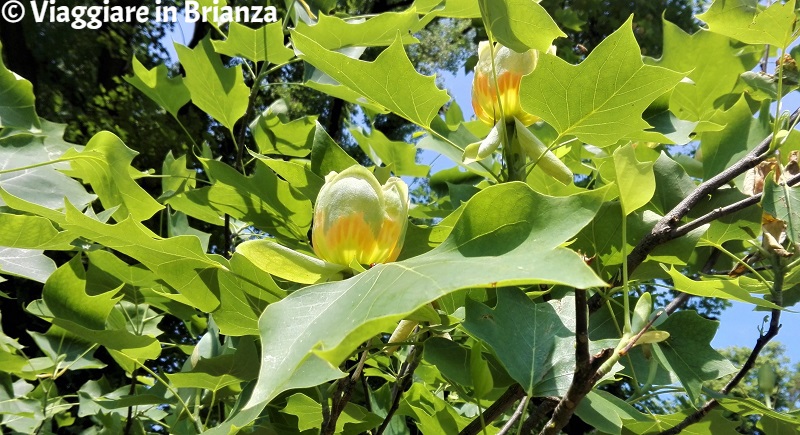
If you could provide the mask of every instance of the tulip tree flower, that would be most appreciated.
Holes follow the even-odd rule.
[[[520,85],[522,77],[533,71],[538,61],[538,51],[532,49],[522,53],[518,53],[498,43],[493,48],[488,41],[482,41],[479,45],[479,59],[475,67],[472,96],[472,104],[476,116],[487,125],[494,126],[500,121],[512,122],[515,118],[527,126],[535,122],[538,118],[523,111],[521,107],[519,95]],[[492,57],[494,57],[494,65],[497,76],[497,89],[492,76]],[[501,112],[498,103],[497,90],[500,95],[499,102],[502,106],[504,118],[501,118]]]
[[[354,261],[360,264],[382,263],[395,261],[401,251],[407,226],[407,220],[409,204],[408,187],[400,178],[392,177],[382,186],[371,172],[364,167],[355,165],[339,173],[333,172],[326,176],[326,181],[319,193],[315,207],[312,234],[313,249],[320,258],[328,262],[344,265],[351,265]]]

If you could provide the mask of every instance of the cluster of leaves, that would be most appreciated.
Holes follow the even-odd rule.
[[[195,47],[176,46],[183,74],[172,76],[164,65],[149,69],[134,58],[128,82],[182,125],[181,110],[189,104],[213,118],[235,149],[234,159],[221,160],[209,144],[193,136],[191,155],[167,155],[158,175],[131,166],[137,153],[111,132],[96,133],[84,146],[65,142],[62,127],[37,116],[32,84],[0,64],[0,273],[43,283],[41,297],[25,306],[25,317],[50,324],[45,332],[28,331],[35,350],[0,331],[0,424],[14,432],[221,433],[250,429],[282,433],[554,433],[583,421],[603,433],[674,433],[689,424],[696,433],[727,433],[740,424],[731,414],[750,419],[764,433],[790,433],[800,426],[794,403],[775,409],[735,389],[778,329],[783,308],[796,303],[800,290],[796,253],[800,232],[796,178],[800,136],[793,130],[800,111],[784,115],[780,101],[797,87],[797,67],[788,49],[798,35],[795,0],[764,7],[753,0],[717,1],[700,17],[709,27],[691,35],[665,20],[662,57],[642,59],[630,20],[598,44],[577,66],[544,52],[563,33],[541,5],[531,0],[418,0],[406,10],[361,17],[332,16],[334,1],[289,1],[287,20],[252,29],[237,23],[209,23],[224,39],[203,38]],[[260,111],[254,105],[272,71],[294,61],[303,65],[303,87],[357,105],[369,116],[392,113],[421,129],[417,144],[393,140],[367,125],[349,131],[373,163],[376,176],[426,177],[431,169],[416,162],[417,149],[427,149],[453,161],[456,167],[430,175],[430,183],[444,191],[437,203],[414,206],[411,217],[434,220],[434,225],[410,225],[400,261],[355,271],[314,258],[308,238],[314,203],[327,174],[356,164],[312,114],[292,118],[281,100]],[[409,60],[405,47],[420,42],[412,35],[441,18],[481,20],[490,39],[517,50],[540,50],[538,65],[520,84],[521,108],[542,119],[529,128],[511,122],[498,153],[465,165],[464,150],[490,134],[481,121],[465,121],[449,96]],[[681,306],[690,296],[740,301],[768,311],[771,320],[739,367],[709,346],[718,325]],[[687,406],[665,415],[647,407],[650,399],[664,394],[679,394]],[[420,324],[396,352],[384,342],[402,319]],[[679,297],[655,311],[648,287],[677,289]],[[542,162],[554,159],[582,183],[553,177]],[[223,244],[213,247],[198,224],[224,228]],[[155,198],[138,184],[145,178],[161,178],[161,193]],[[163,332],[177,322],[198,339],[186,341]],[[547,146],[536,157],[520,149],[521,138]],[[102,369],[110,363],[123,370],[127,378],[104,377]],[[751,72],[761,59],[777,58],[776,69]],[[168,355],[177,363],[171,370],[152,368]],[[76,385],[72,372],[92,372],[92,379]],[[734,376],[717,391],[706,388],[726,375]],[[372,60],[361,60],[366,48],[383,50]],[[237,60],[227,68],[222,55]]]

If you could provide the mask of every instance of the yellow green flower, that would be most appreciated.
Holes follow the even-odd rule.
[[[532,49],[522,53],[518,53],[498,43],[493,48],[488,41],[484,41],[479,44],[479,59],[475,67],[472,97],[472,103],[475,114],[482,121],[488,125],[495,126],[499,121],[510,122],[515,118],[527,126],[535,122],[539,118],[522,111],[519,95],[520,85],[522,77],[533,71],[538,61],[538,51]],[[494,57],[494,64],[497,75],[497,89],[492,78],[492,57]],[[499,103],[502,104],[504,118],[502,118]],[[498,102],[497,91],[499,91],[500,97]]]
[[[313,249],[320,258],[331,263],[350,265],[354,261],[363,264],[382,263],[395,261],[401,251],[407,226],[408,206],[409,208],[408,186],[400,178],[392,177],[382,186],[370,171],[360,166],[353,166],[339,173],[333,171],[327,176],[325,184],[320,191],[315,207],[312,234]]]

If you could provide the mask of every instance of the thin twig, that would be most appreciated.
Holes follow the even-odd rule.
[[[322,435],[331,435],[335,433],[337,420],[345,408],[352,395],[355,384],[359,381],[366,361],[369,353],[366,349],[362,354],[356,367],[351,376],[339,380],[336,392],[334,394],[332,405],[330,411],[324,417],[323,426],[321,432]],[[366,347],[369,348],[369,342]]]
[[[419,345],[411,346],[411,348],[405,362],[402,364],[400,372],[392,391],[392,402],[385,418],[375,433],[375,435],[381,435],[386,429],[399,406],[400,399],[404,391],[410,388],[414,373],[421,360],[421,348]]]
[[[133,410],[134,406],[132,404],[128,409],[126,424],[124,430],[124,434],[129,435],[132,428],[133,416]],[[134,364],[134,368],[131,374],[131,382],[130,386],[129,395],[131,396],[135,395],[136,391],[137,375],[138,368]]]
[[[702,183],[659,221],[653,228],[649,234],[645,235],[631,252],[627,259],[628,271],[632,272],[644,261],[649,253],[657,246],[676,238],[675,231],[681,219],[687,215],[692,208],[709,195],[735,178],[755,166],[768,157],[768,151],[773,138],[771,133],[745,156],[722,172],[710,178]],[[793,112],[789,119],[789,124],[792,124],[800,118],[800,107]]]
[[[677,228],[673,232],[674,238],[678,238],[707,223],[757,204],[761,201],[764,193],[759,193],[724,207],[718,208],[692,221]],[[800,175],[796,175],[787,181],[787,186],[793,186],[800,182]]]
[[[231,258],[232,242],[232,234],[230,230],[230,216],[226,213],[224,216],[224,230],[223,235],[224,239],[224,243],[222,255],[229,260]]]
[[[509,419],[497,434],[498,435],[505,435],[509,433],[513,428],[516,423],[523,416],[524,412],[527,407],[529,401],[529,397],[525,397],[520,403],[515,411]]]
[[[556,397],[546,397],[539,401],[535,411],[529,413],[528,417],[524,422],[520,432],[524,434],[530,434],[540,429],[548,419],[548,414],[554,410],[558,404],[560,399]],[[537,402],[531,401],[532,405]]]
[[[516,383],[510,387],[490,406],[482,412],[482,418],[476,418],[461,431],[458,435],[475,435],[480,433],[483,427],[482,422],[488,424],[500,417],[503,413],[517,401],[525,396],[525,390],[518,384]]]
[[[604,375],[598,370],[602,363],[598,364],[590,355],[589,350],[588,325],[588,303],[586,290],[576,289],[575,294],[576,324],[576,368],[572,382],[567,392],[557,405],[549,421],[541,431],[539,435],[557,435],[569,421],[581,400],[590,392],[597,380]],[[606,352],[607,356],[603,360],[603,362],[610,357],[611,353]]]
[[[780,321],[781,309],[772,309],[771,314],[769,328],[767,332],[760,335],[754,347],[745,363],[736,374],[719,392],[722,395],[726,395],[742,381],[747,374],[754,366],[761,351],[768,343],[773,338],[777,335],[781,327]],[[708,413],[719,405],[718,399],[711,399],[696,411],[688,416],[677,425],[660,433],[660,435],[672,435],[677,434],[687,427],[702,420]],[[777,305],[782,305],[783,270],[776,270],[773,285],[772,297]]]

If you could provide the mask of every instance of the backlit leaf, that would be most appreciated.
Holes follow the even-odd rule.
[[[169,113],[176,117],[181,107],[190,101],[190,93],[183,81],[182,77],[169,78],[168,73],[168,68],[162,64],[148,71],[135,56],[132,61],[133,68],[132,75],[124,77],[126,81],[135,87],[163,108]]]
[[[641,59],[640,49],[634,37],[630,18],[622,27],[600,43],[580,65],[571,65],[553,55],[540,55],[537,66],[532,73],[523,78],[520,93],[522,107],[527,112],[541,117],[557,130],[560,136],[574,135],[580,140],[600,146],[610,145],[624,138],[633,137],[650,126],[640,117],[648,105],[665,92],[671,89],[683,78],[684,74],[659,67],[644,65]]]
[[[268,61],[273,64],[283,64],[295,56],[292,50],[284,46],[283,23],[279,21],[267,24],[257,29],[252,29],[234,21],[229,24],[228,34],[224,41],[212,41],[213,46],[217,53],[233,57],[243,57],[254,62]]]
[[[485,22],[495,40],[505,46],[517,52],[522,53],[532,48],[543,52],[548,50],[554,39],[567,36],[559,28],[544,8],[536,0],[494,0],[492,1],[479,1],[480,8]]]
[[[184,82],[190,93],[192,102],[219,122],[228,129],[232,131],[234,124],[245,114],[248,104],[249,91],[244,82],[241,65],[231,68],[224,67],[219,56],[214,52],[210,38],[206,37],[193,49],[178,44],[174,44],[181,63],[186,72]]]
[[[421,75],[414,68],[404,51],[402,41],[398,38],[371,63],[351,58],[343,54],[327,50],[318,43],[298,32],[292,32],[292,39],[299,57],[327,74],[341,84],[367,99],[388,109],[408,120],[422,126],[428,127],[439,110],[449,99],[446,92],[436,87],[434,77]]]
[[[711,31],[722,34],[749,44],[767,44],[782,48],[786,48],[793,39],[796,20],[795,11],[795,0],[790,0],[785,3],[778,1],[771,4],[765,8],[756,0],[716,0],[706,12],[697,16],[697,18],[707,23]]]

